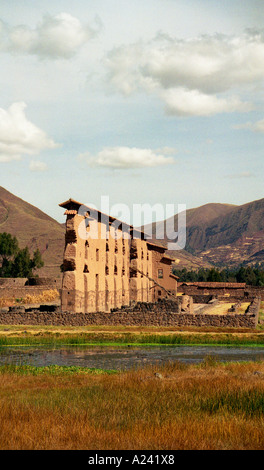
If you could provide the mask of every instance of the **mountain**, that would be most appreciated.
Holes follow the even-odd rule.
[[[208,204],[192,209],[186,211],[186,246],[185,250],[171,252],[172,256],[178,258],[179,254],[183,255],[187,252],[193,256],[193,268],[197,267],[198,262],[203,263],[216,264],[226,266],[236,266],[243,262],[247,264],[253,264],[257,262],[264,262],[264,199],[260,199],[240,206],[225,204]],[[178,223],[178,215],[166,221],[157,222],[151,226],[145,226],[144,229],[148,234],[152,227],[153,239],[160,239],[166,222],[174,222],[175,231],[177,231]],[[178,267],[188,267],[182,258],[178,263]],[[167,243],[170,238],[170,234],[164,237],[163,242]]]
[[[242,205],[235,205],[215,203],[211,203],[195,208],[186,211],[186,246],[185,250],[169,251],[170,255],[175,259],[175,265],[179,268],[196,269],[200,267],[209,268],[216,265],[235,267],[241,263],[253,264],[257,262],[264,262],[264,198]],[[39,276],[61,276],[60,267],[62,263],[65,240],[65,224],[61,224],[34,206],[26,202],[0,187],[0,233],[5,232],[10,233],[18,239],[21,248],[28,246],[31,253],[38,248],[42,255],[45,265],[39,272]],[[167,246],[168,240],[173,241],[170,234],[166,235],[165,222],[173,222],[176,232],[178,225],[178,214],[168,220],[147,225],[143,228],[146,233],[152,233],[151,239]],[[162,235],[164,230],[165,236]]]
[[[38,274],[43,277],[47,276],[60,277],[60,265],[62,264],[65,239],[65,229],[64,225],[59,223],[36,207],[26,202],[12,194],[2,187],[0,187],[0,233],[7,232],[17,237],[20,248],[28,247],[31,253],[38,248],[40,250],[45,266],[39,270]]]

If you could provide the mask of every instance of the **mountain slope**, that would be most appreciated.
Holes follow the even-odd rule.
[[[216,263],[227,266],[236,266],[244,261],[249,264],[257,262],[264,262],[264,198],[239,206],[227,204],[211,203],[186,211],[186,234],[187,240],[186,249],[168,253],[173,257],[178,268],[196,269],[200,267],[210,267]],[[17,237],[21,248],[28,246],[31,253],[38,247],[46,264],[39,272],[39,276],[60,276],[60,267],[62,263],[65,239],[65,225],[58,222],[34,206],[26,202],[0,187],[0,233],[7,232]],[[149,224],[143,228],[147,234],[152,232],[152,239],[166,245],[168,241],[173,241],[173,237],[166,235],[165,221]],[[177,213],[169,222],[173,221],[176,232],[179,220]]]
[[[59,267],[62,263],[64,246],[65,228],[55,220],[34,206],[17,197],[0,186],[0,233],[7,232],[18,238],[20,248],[27,246],[31,253],[38,248],[42,255],[45,265],[38,273],[42,276],[60,276],[60,271]]]
[[[264,248],[264,199],[260,199],[240,206],[221,204],[208,204],[186,211],[186,250],[201,262],[214,263],[230,266],[238,265],[243,261],[250,263],[263,262],[264,260],[263,252]],[[164,225],[164,221],[153,224],[153,238],[160,238]],[[177,231],[178,221],[178,215],[174,215],[174,223],[175,231]],[[171,238],[169,234],[163,238],[165,243]],[[145,227],[147,232],[150,227]],[[172,254],[177,256],[177,251]]]

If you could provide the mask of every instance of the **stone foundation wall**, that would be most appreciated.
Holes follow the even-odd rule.
[[[255,298],[251,303],[246,311],[246,314],[249,315],[258,315],[260,307],[261,301],[261,299],[259,298]]]
[[[245,288],[233,288],[229,287],[221,288],[206,288],[188,285],[179,285],[177,289],[178,293],[183,293],[191,296],[194,298],[200,296],[217,296],[220,300],[220,298],[228,300],[231,299],[241,299],[245,298],[252,299],[258,297],[264,301],[264,287],[260,286],[252,286],[246,285]]]
[[[179,285],[177,291],[180,293],[182,293],[193,296],[196,295],[210,295],[223,296],[227,294],[229,294],[233,296],[243,297],[244,295],[244,291],[246,291],[242,288],[221,288],[213,287],[215,288],[204,287],[200,287],[188,285]]]
[[[58,308],[43,306],[39,310],[27,309],[24,307],[18,307],[0,310],[0,324],[13,325],[46,325],[69,326],[104,325],[152,326],[168,326],[172,327],[187,326],[239,327],[248,328],[255,328],[258,322],[258,315],[260,304],[260,299],[255,299],[251,304],[246,314],[242,315],[234,314],[219,315],[199,314],[195,315],[188,313],[178,313],[179,307],[178,302],[158,302],[155,304],[141,303],[129,308],[114,309],[111,313],[100,312],[94,313],[61,313]]]
[[[263,302],[264,300],[264,287],[260,286],[246,286],[245,292],[245,296],[249,297],[260,298]]]

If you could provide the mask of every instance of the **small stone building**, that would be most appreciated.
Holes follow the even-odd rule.
[[[171,298],[175,297],[177,292],[177,278],[171,274],[172,259],[166,255],[166,248],[148,241],[145,234],[132,226],[74,200],[70,199],[59,205],[65,209],[66,221],[65,248],[64,252],[62,289],[61,293],[62,311],[73,312],[108,312],[112,309],[130,305],[131,302],[152,302],[167,296]]]

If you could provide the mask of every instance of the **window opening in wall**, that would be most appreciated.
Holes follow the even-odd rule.
[[[85,242],[85,258],[87,259],[88,258],[89,250],[89,243],[87,239]]]
[[[163,269],[158,269],[158,278],[161,279],[163,278]]]
[[[114,267],[114,274],[117,274],[118,272],[116,264]]]
[[[162,292],[161,294],[161,290],[158,290],[158,296],[161,296]]]
[[[99,305],[99,274],[96,274],[96,287],[95,285],[96,296],[95,300],[96,306],[96,311],[98,311]]]
[[[109,267],[107,266],[105,266],[105,275],[109,275]]]
[[[106,252],[110,251],[109,250],[109,244],[110,243],[106,242]]]
[[[134,278],[137,277],[137,271],[133,270],[135,269],[130,269],[130,278]]]
[[[137,257],[137,248],[135,246],[131,245],[130,254],[130,259],[136,259]]]
[[[83,272],[85,273],[89,273],[88,266],[89,265],[85,264]]]
[[[99,249],[96,249],[96,261],[99,261]]]

